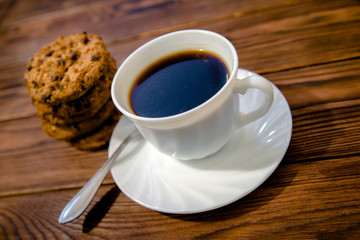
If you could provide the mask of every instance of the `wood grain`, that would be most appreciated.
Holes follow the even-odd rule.
[[[79,151],[69,146],[64,142],[58,141],[49,137],[43,132],[39,118],[35,117],[27,118],[4,122],[0,123],[1,132],[0,139],[8,139],[1,144],[0,156],[2,164],[0,171],[0,196],[12,195],[53,190],[64,188],[78,187],[85,184],[96,171],[104,163],[107,158],[107,151],[87,152]],[[105,183],[112,180],[108,177]],[[36,138],[33,137],[36,133]]]
[[[38,18],[26,19],[22,21],[3,24],[1,33],[0,46],[0,63],[4,64],[25,59],[29,59],[34,52],[43,45],[52,41],[59,35],[85,31],[97,33],[103,36],[106,42],[122,39],[137,38],[144,36],[155,36],[173,30],[181,28],[207,28],[208,23],[221,26],[209,29],[225,34],[234,31],[244,31],[244,27],[251,30],[242,34],[237,33],[241,38],[236,41],[252,37],[245,45],[248,50],[253,50],[249,43],[254,43],[254,46],[263,46],[252,39],[260,36],[263,41],[275,33],[277,38],[282,35],[275,32],[280,30],[282,34],[286,29],[296,28],[285,33],[291,34],[301,34],[302,39],[306,34],[306,29],[311,30],[314,25],[320,28],[337,27],[336,32],[332,35],[337,43],[342,42],[337,37],[345,28],[339,23],[349,24],[348,19],[356,20],[360,16],[357,1],[349,1],[345,4],[340,1],[324,2],[320,5],[309,0],[300,5],[298,1],[266,1],[266,5],[259,1],[240,2],[236,1],[219,1],[209,5],[204,1],[180,1],[159,0],[155,1],[143,1],[139,4],[131,1],[125,1],[120,3],[113,1],[108,1],[100,7],[98,3],[78,8],[73,11],[65,10],[58,14],[53,13],[49,19],[40,14]],[[344,35],[340,35],[342,40],[350,40],[357,36],[358,31],[349,31]],[[289,16],[288,7],[296,6],[294,13]],[[313,14],[307,14],[310,8],[315,10]],[[340,11],[333,10],[334,6],[339,6]],[[277,19],[285,16],[286,22]],[[44,24],[43,28],[38,28],[38,24]],[[198,9],[202,9],[202,13],[198,14]],[[243,45],[235,41],[235,45]],[[168,21],[171,14],[172,22]],[[150,33],[146,29],[153,29]],[[290,42],[299,41],[290,39]],[[265,40],[269,43],[274,40]],[[160,30],[155,31],[154,26]],[[284,53],[289,53],[289,48]],[[359,46],[353,42],[355,47]],[[273,20],[268,22],[268,18]],[[11,47],[16,44],[16,48]],[[282,41],[281,46],[285,45]]]
[[[360,219],[360,202],[353,196],[359,196],[360,179],[355,176],[360,174],[360,166],[357,158],[353,157],[340,160],[336,159],[288,165],[281,165],[265,184],[244,198],[230,205],[220,209],[204,213],[189,215],[173,215],[157,213],[138,205],[130,200],[113,185],[103,186],[94,201],[80,218],[71,223],[64,225],[56,225],[57,217],[65,202],[75,194],[77,190],[59,191],[20,196],[9,197],[9,201],[0,201],[0,217],[2,224],[3,236],[22,235],[61,238],[78,238],[85,237],[91,239],[97,239],[99,235],[109,240],[112,236],[121,236],[126,239],[147,239],[151,238],[184,239],[194,238],[209,239],[267,238],[270,231],[274,237],[291,238],[316,238],[322,236],[345,236],[348,231],[352,232],[352,237],[359,236],[360,232],[358,226]],[[81,235],[84,231],[88,235]]]
[[[54,1],[0,0],[0,239],[360,239],[360,43],[360,5],[358,0],[268,0],[245,0],[241,1],[227,0],[138,0],[110,1],[76,0]],[[198,28],[212,30],[225,36],[233,43],[239,53],[239,66],[263,75],[278,87],[289,103],[293,119],[293,131],[290,146],[280,165],[267,181],[247,196],[227,206],[210,212],[188,215],[163,214],[144,208],[131,200],[117,188],[109,173],[94,200],[84,214],[73,222],[63,225],[57,223],[58,216],[65,205],[80,188],[96,171],[107,158],[107,151],[89,152],[78,151],[65,143],[48,137],[42,130],[40,121],[24,86],[23,74],[28,60],[41,46],[52,41],[59,35],[87,31],[102,36],[109,50],[119,66],[130,53],[146,42],[160,35],[173,31],[191,28]]]
[[[269,74],[263,75],[268,77],[272,82],[278,86],[285,96],[291,107],[293,118],[293,134],[291,144],[287,155],[288,159],[295,159],[304,161],[341,156],[355,155],[359,155],[360,123],[360,87],[359,83],[360,69],[360,58],[351,60],[314,66]]]
[[[56,10],[49,14],[40,14],[36,17],[26,18],[8,23],[3,24],[2,38],[0,40],[0,46],[4,46],[4,42],[9,47],[17,45],[16,53],[0,47],[0,63],[12,62],[31,57],[28,52],[34,52],[42,45],[51,41],[60,35],[86,31],[101,34],[106,42],[125,38],[134,37],[134,35],[146,33],[150,29],[154,29],[168,28],[169,24],[174,27],[178,25],[190,22],[196,22],[202,19],[212,18],[218,15],[231,14],[235,9],[239,9],[243,6],[252,9],[259,7],[259,4],[244,4],[234,1],[219,1],[209,5],[205,0],[193,2],[194,1],[183,1],[161,0],[152,1],[148,0],[136,1],[127,0],[122,2],[116,1],[107,1],[104,3],[95,2],[89,5],[87,3],[79,4],[75,7]],[[38,24],[45,24],[42,28],[38,28]],[[202,9],[202,14],[198,14],[198,9]],[[170,14],[172,22],[168,22]],[[41,38],[37,37],[41,34]]]
[[[360,45],[356,43],[360,36],[357,26],[351,22],[360,18],[360,8],[350,7],[322,12],[323,5],[318,14],[287,16],[285,9],[273,10],[263,13],[261,17],[272,19],[272,22],[259,21],[259,17],[255,15],[244,16],[233,16],[222,21],[196,26],[196,28],[204,28],[222,33],[232,41],[238,51],[240,67],[260,73],[283,71],[289,68],[297,68],[324,63],[330,59],[335,62],[343,60],[355,58],[360,56]],[[1,104],[0,109],[4,114],[0,119],[34,115],[35,109],[31,107],[31,103],[23,87],[23,73],[27,62],[7,64],[0,73],[0,78],[5,80],[0,86],[8,89],[0,95]],[[108,42],[108,49],[117,61],[118,65],[134,50],[141,45],[158,35],[144,34],[135,39],[126,39],[127,41]],[[304,14],[305,8],[314,6],[301,6],[300,13]],[[307,48],[316,49],[310,52],[302,50]],[[281,19],[277,17],[285,14],[286,18]],[[284,29],[293,29],[284,34]],[[344,25],[338,24],[338,21],[344,21]],[[322,44],[325,40],[331,44]],[[229,26],[237,27],[230,30]],[[319,18],[325,20],[320,23]],[[271,29],[267,24],[272,24]],[[164,31],[156,34],[166,33]],[[339,31],[335,35],[334,31]]]

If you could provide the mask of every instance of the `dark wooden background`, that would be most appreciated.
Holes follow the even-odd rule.
[[[305,239],[360,239],[360,1],[356,0],[196,0],[135,0],[114,1],[76,0],[55,1],[0,0],[0,239]],[[58,216],[65,205],[107,159],[107,151],[83,152],[70,147],[63,142],[52,139],[43,132],[38,118],[25,89],[23,74],[28,60],[41,46],[54,40],[56,36],[85,31],[101,35],[118,65],[135,49],[151,39],[168,32],[191,28],[197,28],[215,31],[227,37],[235,46],[239,55],[239,66],[261,74],[277,85],[289,102],[293,117],[293,135],[288,151],[277,170],[264,184],[244,198],[230,205],[213,211],[190,215],[173,215],[159,213],[145,208],[131,201],[117,188],[109,174],[91,205],[81,217],[70,223],[63,225],[57,223]]]

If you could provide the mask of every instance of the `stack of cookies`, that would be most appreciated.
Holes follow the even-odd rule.
[[[42,125],[45,132],[50,136],[56,139],[63,140],[80,149],[87,150],[93,150],[98,149],[107,145],[113,129],[121,114],[115,108],[111,100],[110,89],[113,77],[117,69],[116,63],[107,50],[101,38],[97,35],[93,34],[82,33],[58,37],[54,42],[41,48],[31,59],[25,72],[26,86],[33,103],[37,110],[39,116],[42,120]]]

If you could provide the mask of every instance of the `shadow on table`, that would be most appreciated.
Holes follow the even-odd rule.
[[[120,191],[118,187],[116,186],[115,186],[103,196],[100,201],[96,203],[86,216],[83,225],[83,233],[87,233],[89,232],[98,225],[107,213],[119,195]]]
[[[114,203],[121,192],[119,188],[115,186],[103,196],[100,201],[95,204],[95,205],[89,212],[86,216],[83,225],[83,233],[87,233],[89,232],[97,226],[105,216],[111,207]],[[136,144],[133,147],[131,151],[119,158],[118,158],[114,164],[115,165],[117,161],[121,161],[122,159],[126,159],[130,158],[131,155],[137,152],[139,148],[141,148],[144,143],[145,142],[141,141]],[[121,138],[120,140],[116,141],[122,142]]]

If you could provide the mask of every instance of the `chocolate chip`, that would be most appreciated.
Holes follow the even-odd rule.
[[[27,69],[27,71],[31,71],[32,70],[32,66],[28,66]]]
[[[57,105],[53,105],[52,107],[52,111],[55,113],[59,112],[58,111],[58,106]]]
[[[91,61],[96,61],[100,60],[100,56],[99,56],[96,54],[94,54],[93,56],[92,54]]]
[[[31,82],[33,83],[34,88],[38,88],[39,87],[37,82],[35,81]]]
[[[74,61],[78,59],[78,55],[76,53],[72,53],[70,57],[70,59]]]
[[[51,55],[55,52],[53,51],[51,51],[47,53],[44,55],[47,57],[53,56]]]
[[[55,91],[55,86],[51,85],[50,84],[49,89],[53,91],[54,89]]]
[[[42,100],[46,100],[47,96],[43,94],[41,97]]]
[[[84,92],[86,89],[84,85],[81,85],[81,88]]]
[[[86,45],[89,41],[89,40],[86,35],[83,40],[83,43]]]
[[[57,76],[51,75],[51,81],[55,82],[59,80],[59,76]]]
[[[47,100],[51,99],[52,95],[51,94],[46,98],[45,102],[50,102]]]

